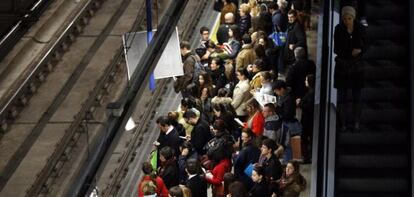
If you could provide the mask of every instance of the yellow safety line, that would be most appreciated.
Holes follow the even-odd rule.
[[[216,43],[217,43],[217,39],[216,34],[220,25],[220,15],[222,14],[218,14],[216,19],[214,25],[210,34],[210,39]]]

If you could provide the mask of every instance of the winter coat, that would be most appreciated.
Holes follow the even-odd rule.
[[[241,51],[239,53],[236,58],[236,70],[240,69],[241,68],[246,68],[249,64],[253,64],[256,59],[256,55],[252,44],[244,44],[242,47]]]
[[[297,119],[295,119],[296,111],[296,101],[295,99],[291,94],[289,90],[288,91],[285,95],[278,98],[277,106],[276,107],[276,111],[277,111],[279,116],[283,122],[293,122]]]
[[[243,148],[239,151],[239,153],[234,162],[234,173],[238,180],[242,182],[246,187],[248,189],[249,189],[253,186],[253,182],[250,177],[245,174],[244,171],[248,165],[253,164],[258,162],[260,155],[260,149],[255,146],[250,142],[245,144],[244,144]]]
[[[273,115],[266,118],[265,119],[264,130],[263,135],[271,139],[275,140],[277,143],[278,139],[277,141],[278,136],[280,136],[281,121],[278,116],[279,115]]]
[[[262,135],[263,133],[264,126],[264,122],[265,120],[263,115],[261,111],[257,112],[248,120],[246,126],[245,124],[245,128],[250,128],[256,136],[257,137]]]
[[[250,14],[247,14],[247,15],[240,17],[239,21],[240,35],[244,36],[243,35],[248,33],[248,32],[251,27],[251,18]]]
[[[305,95],[306,91],[305,82],[306,76],[309,74],[314,74],[314,73],[316,69],[315,63],[311,60],[303,59],[305,60],[299,60],[295,61],[295,63],[289,67],[286,76],[286,82],[289,87],[291,87],[292,95],[296,98],[301,98]]]
[[[245,102],[249,100],[252,96],[249,91],[250,89],[249,81],[247,80],[243,80],[245,81],[239,81],[239,82],[235,87],[233,93],[233,99],[232,103],[231,103],[235,110],[237,115],[239,116],[243,116],[247,115],[247,112],[245,111],[246,105],[245,107]]]
[[[190,52],[183,56],[183,67],[184,75],[177,78],[177,79],[174,84],[174,89],[177,93],[187,88],[188,85],[192,83],[193,78],[194,74],[196,60],[199,60],[199,57],[196,55]]]
[[[273,31],[277,31],[284,32],[287,30],[288,22],[288,18],[287,14],[284,13],[279,10],[276,10],[272,15]]]
[[[354,21],[354,29],[352,33],[348,33],[346,26],[342,23],[338,24],[335,28],[334,37],[334,53],[337,55],[335,59],[336,63],[334,74],[334,88],[344,88],[361,87],[362,85],[363,76],[360,59],[363,54],[365,47],[365,27],[358,23]],[[361,49],[362,51],[358,57],[352,57],[352,49]]]
[[[302,47],[306,50],[304,51],[307,52],[307,45],[306,34],[302,25],[297,21],[293,23],[288,25],[288,31],[287,40],[285,46],[285,51],[284,55],[285,55],[284,59],[287,66],[288,65],[294,63],[295,59],[294,54],[294,49],[298,47]],[[290,45],[293,44],[294,46],[293,50],[289,49],[289,45]]]
[[[178,164],[175,158],[170,160],[169,160],[164,163],[161,163],[161,167],[159,170],[159,175],[163,180],[167,188],[170,188],[179,184],[179,171]]]
[[[207,143],[213,137],[210,131],[210,128],[207,122],[201,118],[200,117],[197,123],[194,127],[191,133],[191,139],[190,141],[199,155],[204,155],[205,153],[204,147]]]

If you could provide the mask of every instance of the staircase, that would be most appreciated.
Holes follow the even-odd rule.
[[[361,128],[359,132],[337,132],[335,182],[335,197],[406,197],[411,196],[411,167],[410,114],[409,35],[409,19],[408,0],[367,0],[367,17],[369,25],[367,29],[368,47],[364,58],[365,62],[364,69],[364,87],[362,91],[362,104]]]

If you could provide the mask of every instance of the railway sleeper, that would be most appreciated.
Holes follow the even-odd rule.
[[[21,106],[26,106],[28,102],[28,99],[26,95],[21,96],[18,100],[18,104]]]
[[[14,106],[13,105],[9,111],[8,116],[9,114],[9,119],[14,120],[15,120],[19,113],[18,107],[15,105]]]
[[[73,146],[68,146],[60,157],[59,160],[60,162],[57,163],[55,167],[60,163],[62,163],[61,166],[57,166],[60,168],[63,166],[63,162],[69,161],[72,157],[71,153],[72,149]],[[72,142],[73,137],[71,140]],[[79,139],[74,140],[76,141]]]
[[[36,76],[37,79],[41,82],[43,82],[46,78],[46,74],[43,72],[39,72]]]
[[[64,163],[62,162],[58,162],[58,164],[54,167],[53,168],[53,169],[51,173],[50,177],[54,178],[58,178],[61,177],[62,173],[63,175],[63,167]]]
[[[37,84],[33,81],[29,84],[28,89],[28,90],[30,94],[34,94],[37,90]]]
[[[3,119],[0,124],[0,135],[1,135],[7,131],[9,127],[9,125],[7,121],[8,120]]]
[[[50,60],[49,62],[45,64],[45,70],[50,73],[51,72],[54,70],[55,64],[53,64]]]

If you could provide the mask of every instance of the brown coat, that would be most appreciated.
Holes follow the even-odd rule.
[[[261,88],[262,86],[261,81],[262,83],[261,72],[257,72],[259,73],[256,73],[250,82],[250,89],[253,90],[253,89],[255,90]]]
[[[240,68],[246,68],[249,64],[253,64],[256,58],[256,55],[252,44],[247,44],[243,45],[241,50],[237,56],[236,59],[236,70],[238,70]]]
[[[235,4],[234,3],[231,3],[224,5],[222,9],[221,14],[220,23],[223,24],[225,23],[225,17],[224,19],[225,14],[230,12],[234,14],[234,16],[236,16],[237,10],[237,8]]]
[[[178,78],[176,82],[175,80],[174,88],[176,92],[178,92],[184,89],[190,84],[192,83],[193,75],[194,75],[195,63],[196,58],[198,58],[199,57],[195,55],[190,52],[191,53],[187,53],[183,58],[184,60],[183,65],[183,69],[184,75],[179,77]]]

